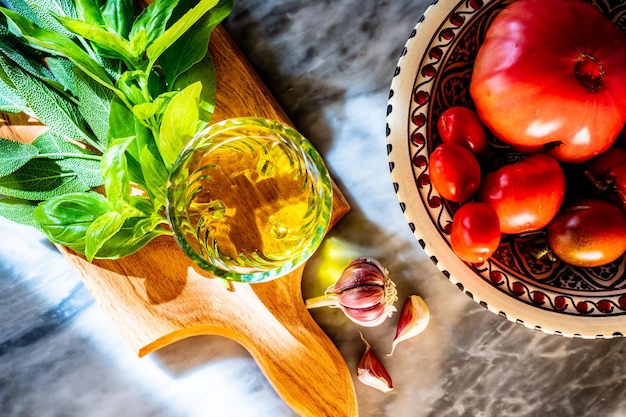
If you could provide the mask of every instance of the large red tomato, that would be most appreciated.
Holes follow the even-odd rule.
[[[501,232],[507,234],[515,234],[539,230],[548,224],[557,213],[564,199],[565,191],[565,176],[558,162],[548,154],[536,153],[528,156],[521,161],[501,167],[497,170],[486,175],[479,190],[479,198],[493,207],[499,217]]]
[[[608,149],[626,122],[626,36],[595,7],[580,0],[519,0],[504,8],[490,25],[476,58],[470,88],[470,92],[480,118],[497,137],[524,152],[546,151],[560,161],[571,162],[582,162]]]

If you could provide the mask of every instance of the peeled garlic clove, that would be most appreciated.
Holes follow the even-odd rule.
[[[393,388],[392,380],[388,372],[382,363],[373,352],[370,346],[361,333],[360,335],[366,347],[365,351],[359,362],[357,370],[357,377],[362,383],[379,390],[385,393],[391,391]]]
[[[392,344],[392,349],[388,356],[392,355],[396,347],[399,343],[415,336],[422,332],[428,325],[430,317],[429,309],[423,299],[419,296],[415,295],[410,295],[406,301],[402,309],[398,323],[395,337]]]

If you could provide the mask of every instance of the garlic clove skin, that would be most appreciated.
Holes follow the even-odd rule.
[[[342,306],[349,308],[366,308],[373,307],[385,302],[385,294],[384,287],[380,286],[367,285],[358,287],[351,288],[339,294],[339,301]]]
[[[341,293],[347,290],[364,285],[384,286],[388,274],[386,270],[378,261],[373,258],[367,257],[362,257],[354,260],[346,267],[338,281],[327,290],[330,292],[337,293]]]
[[[388,316],[387,310],[384,304],[379,304],[373,307],[360,309],[361,308],[350,308],[339,305],[340,307],[348,318],[355,323],[364,327],[376,327],[385,321]]]
[[[357,369],[357,378],[363,383],[371,387],[379,390],[385,393],[393,390],[393,385],[391,377],[382,363],[371,349],[371,347],[362,334],[360,334],[361,338],[365,344],[366,348],[359,362]]]
[[[403,306],[398,323],[395,336],[392,345],[392,351],[386,356],[392,356],[397,345],[401,342],[416,336],[425,330],[428,325],[430,318],[430,313],[427,305],[423,299],[417,295],[412,295],[408,297]]]

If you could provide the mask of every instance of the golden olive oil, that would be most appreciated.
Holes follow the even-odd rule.
[[[170,181],[170,214],[177,238],[182,247],[201,260],[200,265],[221,275],[236,279],[244,276],[243,280],[254,280],[277,276],[292,269],[306,259],[321,239],[327,228],[331,202],[327,172],[319,173],[321,159],[311,160],[305,151],[312,149],[308,143],[295,142],[283,134],[282,130],[267,130],[268,121],[259,125],[236,125],[239,129],[228,129],[220,134],[207,135],[206,141],[196,140],[196,146],[189,147],[182,155],[174,172],[178,176]],[[253,277],[244,277],[251,274],[258,274]]]

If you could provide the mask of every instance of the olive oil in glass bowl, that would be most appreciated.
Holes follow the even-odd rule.
[[[330,177],[322,159],[313,146],[295,130],[276,121],[252,117],[239,117],[214,124],[198,134],[186,147],[173,167],[167,191],[167,214],[175,237],[182,250],[200,267],[218,277],[243,282],[262,282],[282,276],[294,270],[308,259],[320,244],[329,226],[332,208],[332,189]]]

